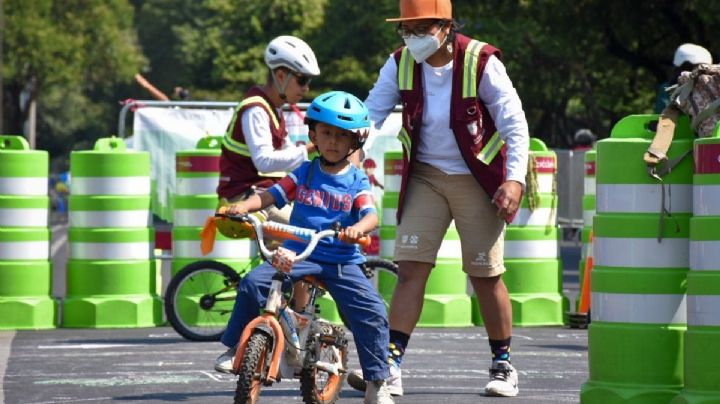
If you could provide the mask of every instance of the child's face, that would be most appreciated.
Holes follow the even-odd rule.
[[[315,127],[315,131],[309,132],[310,138],[317,147],[321,155],[326,159],[333,162],[340,161],[346,157],[355,143],[355,137],[352,132],[330,125],[318,121]]]

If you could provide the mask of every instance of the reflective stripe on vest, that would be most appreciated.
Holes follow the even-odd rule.
[[[399,90],[412,90],[413,88],[414,62],[407,47],[404,47],[401,53],[401,57],[400,62],[398,68],[398,82]]]
[[[477,98],[477,88],[475,79],[480,51],[486,43],[475,40],[471,40],[466,49],[463,68],[463,98]],[[399,90],[413,90],[414,62],[407,47],[403,47],[398,67],[398,84]],[[498,132],[495,132],[477,156],[477,159],[487,165],[489,165],[504,145],[504,141],[500,137]],[[398,136],[398,138],[408,152],[408,158],[410,157],[411,143],[411,138],[403,126]]]
[[[238,113],[235,113],[222,141],[222,144],[229,150],[237,154],[248,157],[251,156],[248,148],[246,144],[237,141],[232,138],[233,130],[236,121],[238,117]],[[272,108],[265,99],[259,96],[254,96],[243,99],[236,108],[236,112],[248,105],[254,103],[260,103],[265,107],[276,129],[280,128],[280,124],[274,113]]]
[[[487,44],[476,40],[471,40],[466,49],[464,57],[463,78],[463,98],[477,98],[477,87],[475,79],[477,68],[478,60],[481,48]]]
[[[407,153],[408,160],[410,159],[411,153],[411,140],[409,135],[403,126],[401,129],[397,137],[405,149]]]
[[[500,138],[499,132],[495,132],[485,145],[476,158],[485,164],[489,165],[501,149],[505,142]]]

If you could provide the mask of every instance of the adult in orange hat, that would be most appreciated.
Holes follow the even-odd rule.
[[[397,215],[395,258],[399,265],[399,275],[389,312],[391,377],[387,380],[390,392],[398,396],[403,393],[400,367],[410,336],[420,317],[426,283],[435,264],[438,250],[449,225],[453,220],[461,240],[463,266],[478,297],[493,358],[485,394],[496,396],[514,396],[518,394],[517,373],[510,361],[510,346],[512,330],[512,310],[507,289],[500,275],[505,271],[503,259],[505,224],[511,222],[518,209],[527,169],[529,141],[528,127],[520,99],[502,63],[500,50],[490,44],[459,34],[460,25],[453,19],[451,0],[400,0],[400,16],[386,21],[398,23],[397,31],[406,43],[389,57],[366,101],[371,119],[378,129],[398,102],[403,105],[403,125],[400,136],[404,151],[404,166]],[[359,373],[352,373],[347,380],[355,387],[363,388]]]

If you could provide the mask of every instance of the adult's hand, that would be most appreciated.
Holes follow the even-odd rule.
[[[498,207],[497,216],[505,219],[515,214],[519,207],[521,196],[522,198],[522,186],[519,182],[512,180],[503,182],[494,195],[492,202]]]

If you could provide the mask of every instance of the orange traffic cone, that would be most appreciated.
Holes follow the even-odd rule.
[[[593,233],[591,230],[589,237],[589,244],[585,264],[583,280],[580,291],[578,310],[577,312],[568,313],[569,325],[572,328],[586,328],[590,321],[589,313],[591,308],[591,274],[593,266],[593,251],[592,247],[593,239]]]

